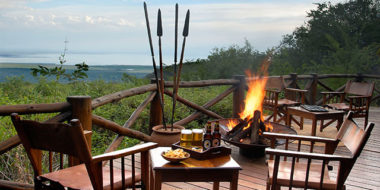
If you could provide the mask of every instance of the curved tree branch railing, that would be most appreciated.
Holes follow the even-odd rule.
[[[68,97],[68,102],[44,104],[8,105],[4,106],[0,106],[0,116],[8,116],[14,112],[21,114],[59,113],[45,122],[57,121],[62,122],[68,120],[74,116],[88,121],[83,127],[87,130],[91,130],[93,124],[103,128],[117,133],[117,136],[105,151],[108,152],[115,150],[120,144],[125,136],[145,141],[150,141],[153,139],[149,135],[130,128],[134,123],[146,107],[150,104],[150,117],[149,128],[162,123],[161,111],[156,90],[156,85],[152,84],[146,85],[117,92],[93,99],[85,103],[89,97]],[[198,105],[195,103],[178,96],[177,100],[183,104],[195,110],[192,114],[174,123],[182,126],[194,120],[203,114],[213,118],[221,119],[223,117],[208,109],[229,95],[233,93],[233,105],[232,116],[236,117],[239,112],[243,109],[245,91],[247,88],[245,81],[250,79],[243,76],[236,76],[232,79],[225,79],[181,82],[179,86],[182,88],[187,88],[228,85],[232,86],[220,94],[203,105]],[[380,75],[352,74],[330,74],[316,75],[318,74],[304,75],[291,74],[283,76],[286,81],[286,87],[300,88],[299,83],[303,83],[303,89],[308,90],[307,104],[321,104],[322,99],[317,99],[318,89],[322,89],[330,91],[343,91],[344,85],[334,90],[323,82],[322,79],[341,78],[353,79],[357,81],[380,79]],[[150,93],[147,97],[130,116],[123,126],[105,118],[92,114],[91,111],[106,104],[119,101],[122,99],[146,93]],[[21,143],[16,134],[15,136],[0,142],[0,155],[12,149]],[[0,187],[29,188],[33,186],[25,184],[0,180]],[[380,90],[375,87],[374,94],[372,101],[376,100],[380,98]],[[80,110],[86,108],[91,110],[89,115],[82,115]],[[169,88],[173,87],[173,82],[165,82],[165,88]],[[173,96],[171,91],[165,89],[165,94],[169,96]]]

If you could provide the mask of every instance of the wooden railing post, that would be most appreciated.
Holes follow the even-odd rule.
[[[89,96],[69,96],[68,98],[67,96],[67,101],[71,104],[72,116],[73,119],[78,119],[81,123],[83,130],[93,131],[92,130],[92,116],[91,97]],[[91,149],[91,133],[86,134],[86,138],[90,151]],[[70,159],[71,160],[69,165],[73,164],[74,165],[75,165],[79,164],[79,161]]]
[[[245,76],[243,75],[236,75],[232,77],[235,79],[240,81],[239,82],[239,83],[234,86],[236,87],[235,90],[233,92],[233,112],[232,114],[234,118],[239,118],[239,114],[244,108],[245,87],[246,85]]]
[[[363,77],[364,78],[362,73],[357,73],[357,75],[355,79],[356,82],[363,82],[364,81]]]
[[[149,125],[149,132],[151,135],[152,131],[152,127],[158,125],[160,125],[162,122],[162,113],[159,96],[159,93],[156,93],[156,94],[152,101],[151,102],[150,110]],[[151,83],[154,84],[155,82],[156,84],[155,79],[151,79]]]
[[[312,81],[309,89],[307,89],[308,91],[308,100],[309,104],[310,104],[314,105],[316,102],[317,89],[318,81],[318,75],[316,73],[312,73],[314,74],[311,74],[313,78],[311,79]]]
[[[297,77],[298,79],[297,73],[291,73],[290,76],[290,82],[288,86],[286,87],[293,88],[298,88],[297,83]],[[294,100],[296,99],[296,93],[287,91],[288,92],[284,95],[289,99]]]

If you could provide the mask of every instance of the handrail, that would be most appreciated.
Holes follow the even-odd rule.
[[[63,102],[61,103],[39,104],[32,104],[12,105],[8,105],[0,106],[0,116],[4,116],[9,115],[12,113],[27,114],[46,113],[62,112],[66,111],[70,109],[70,104],[67,102]]]

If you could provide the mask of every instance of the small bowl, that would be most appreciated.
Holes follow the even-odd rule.
[[[164,156],[164,155],[166,151],[165,151],[161,153],[161,156],[168,161],[172,163],[179,163],[177,162],[183,161],[190,157],[190,154],[186,152],[185,153],[185,157],[181,158],[176,158],[168,157]]]

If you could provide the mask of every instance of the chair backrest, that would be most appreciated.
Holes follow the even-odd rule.
[[[339,131],[336,138],[346,146],[349,151],[350,151],[353,158],[357,158],[360,154],[363,148],[369,137],[374,125],[374,123],[369,123],[364,129],[358,126],[358,125],[353,119],[353,112],[350,111],[348,114]]]
[[[370,123],[364,128],[359,127],[357,123],[352,119],[354,113],[350,111],[347,116],[340,129],[337,135],[337,139],[344,144],[351,153],[351,159],[347,160],[345,163],[341,164],[340,169],[338,172],[337,180],[339,185],[337,186],[343,185],[355,163],[357,159],[360,155],[364,147],[370,136],[372,130],[374,126],[374,123]]]
[[[358,82],[348,81],[346,84],[346,86],[344,92],[347,94],[359,95],[364,96],[372,96],[374,88],[374,82]]]
[[[273,89],[271,90],[275,89],[279,91],[282,91],[285,87],[285,85],[284,80],[282,76],[278,77],[268,77],[266,84],[266,89]]]
[[[41,150],[57,152],[73,156],[78,158],[82,161],[87,163],[91,161],[92,157],[85,138],[83,132],[80,122],[76,119],[71,120],[70,124],[56,123],[43,123],[35,121],[29,120],[21,120],[19,116],[14,112],[11,117],[19,137],[26,151],[31,162],[36,175],[41,175]]]

